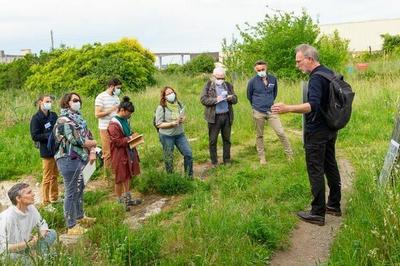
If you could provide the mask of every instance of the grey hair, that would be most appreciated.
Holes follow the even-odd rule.
[[[26,188],[30,186],[29,185],[25,183],[18,183],[13,186],[12,186],[8,192],[8,196],[10,199],[13,205],[16,205],[17,203],[16,198],[18,197],[16,196],[21,196],[21,191]]]
[[[312,58],[314,61],[319,62],[319,54],[317,50],[313,46],[306,44],[299,44],[295,49],[296,53],[299,52],[301,52],[305,57]]]

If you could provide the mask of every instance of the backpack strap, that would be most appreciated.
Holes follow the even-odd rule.
[[[313,75],[319,75],[329,80],[330,81],[331,81],[337,76],[334,74],[329,74],[325,72],[320,71],[316,71]]]
[[[165,117],[165,108],[166,107],[162,106],[163,110],[163,122],[166,122]]]

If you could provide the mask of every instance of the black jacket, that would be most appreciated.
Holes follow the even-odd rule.
[[[208,81],[202,91],[200,99],[201,103],[205,106],[204,116],[206,121],[209,123],[215,123],[216,108],[217,100],[217,93],[215,87],[215,83]],[[232,124],[234,118],[232,104],[236,104],[238,100],[233,88],[232,84],[228,82],[224,82],[224,86],[226,86],[227,93],[233,97],[227,100],[228,104],[230,124]]]
[[[322,65],[320,65],[313,70],[310,74],[310,78],[308,84],[308,102],[311,107],[311,112],[305,114],[306,122],[305,126],[306,128],[306,132],[312,133],[318,131],[330,131],[323,116],[321,112],[321,108],[323,109],[328,103],[330,81],[325,78],[321,76],[313,73],[319,71],[324,72],[328,74],[334,74],[331,70]]]
[[[30,130],[31,136],[33,141],[39,144],[40,154],[41,158],[50,158],[54,156],[54,154],[50,152],[47,148],[47,144],[49,136],[56,122],[58,117],[56,113],[49,111],[49,114],[47,116],[39,109],[37,113],[32,117],[30,124]]]

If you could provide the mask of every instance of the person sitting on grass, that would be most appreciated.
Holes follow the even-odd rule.
[[[57,234],[55,230],[49,229],[47,224],[33,204],[35,195],[27,183],[18,183],[12,187],[8,192],[8,195],[12,203],[12,205],[0,214],[0,253],[8,255],[12,259],[25,261],[25,262],[29,261],[29,256],[31,250],[43,255],[49,254],[49,247],[54,243],[57,238]]]

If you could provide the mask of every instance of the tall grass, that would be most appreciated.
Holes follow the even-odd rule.
[[[124,222],[124,212],[121,206],[108,202],[104,192],[95,192],[85,197],[87,213],[98,218],[98,222],[87,234],[82,246],[66,250],[61,249],[52,261],[57,264],[74,263],[84,265],[94,260],[101,265],[141,265],[150,264],[173,265],[189,264],[242,265],[255,264],[264,265],[270,258],[274,251],[287,246],[289,234],[298,221],[292,213],[307,207],[311,198],[300,135],[293,131],[301,131],[301,115],[286,115],[281,117],[295,151],[295,159],[292,163],[286,160],[282,146],[273,132],[268,126],[265,133],[266,152],[268,164],[264,167],[259,166],[255,145],[255,135],[251,115],[251,109],[246,97],[246,80],[238,80],[233,84],[240,102],[234,107],[235,119],[232,131],[232,150],[233,164],[216,168],[208,171],[206,181],[185,182],[176,175],[167,176],[163,171],[162,152],[156,131],[152,125],[154,110],[158,104],[160,88],[167,84],[176,88],[180,101],[186,106],[187,120],[185,131],[193,150],[195,164],[201,164],[208,161],[208,146],[207,127],[199,99],[206,77],[167,76],[159,75],[157,85],[139,94],[129,94],[137,108],[130,122],[135,130],[144,134],[145,144],[139,147],[143,173],[135,182],[135,187],[145,193],[160,192],[166,194],[187,193],[178,204],[169,210],[151,218],[138,230],[132,230]],[[389,264],[398,261],[400,243],[398,236],[399,198],[396,191],[379,192],[374,180],[382,164],[393,124],[398,97],[400,78],[393,76],[371,79],[363,79],[357,76],[350,77],[350,82],[356,92],[352,122],[339,133],[338,145],[356,167],[356,178],[346,211],[345,224],[334,245],[329,263],[334,265]],[[17,113],[18,123],[3,123],[0,133],[0,158],[2,162],[0,170],[0,179],[7,179],[32,173],[40,179],[40,163],[38,155],[29,138],[29,119]],[[299,83],[280,82],[278,100],[288,103],[298,103],[301,95]],[[98,140],[97,122],[94,116],[93,98],[84,98],[84,115]],[[56,214],[44,213],[51,225],[63,230],[60,217],[62,209],[58,207]],[[36,111],[30,104],[31,98],[19,96],[20,100],[27,109],[23,112],[32,114]],[[177,171],[182,173],[182,158],[177,152],[175,161]],[[9,105],[1,105],[3,114],[10,114]],[[15,97],[4,93],[0,96],[12,102]]]
[[[391,188],[383,189],[377,186],[376,180],[382,167],[384,158],[393,129],[395,117],[399,103],[399,88],[400,80],[398,76],[394,78],[390,73],[367,80],[355,80],[353,84],[356,91],[355,110],[353,114],[351,123],[341,136],[340,145],[346,152],[356,169],[356,178],[354,182],[354,187],[347,206],[345,223],[333,246],[329,264],[334,265],[394,265],[400,262],[399,220],[400,214],[399,188]]]

